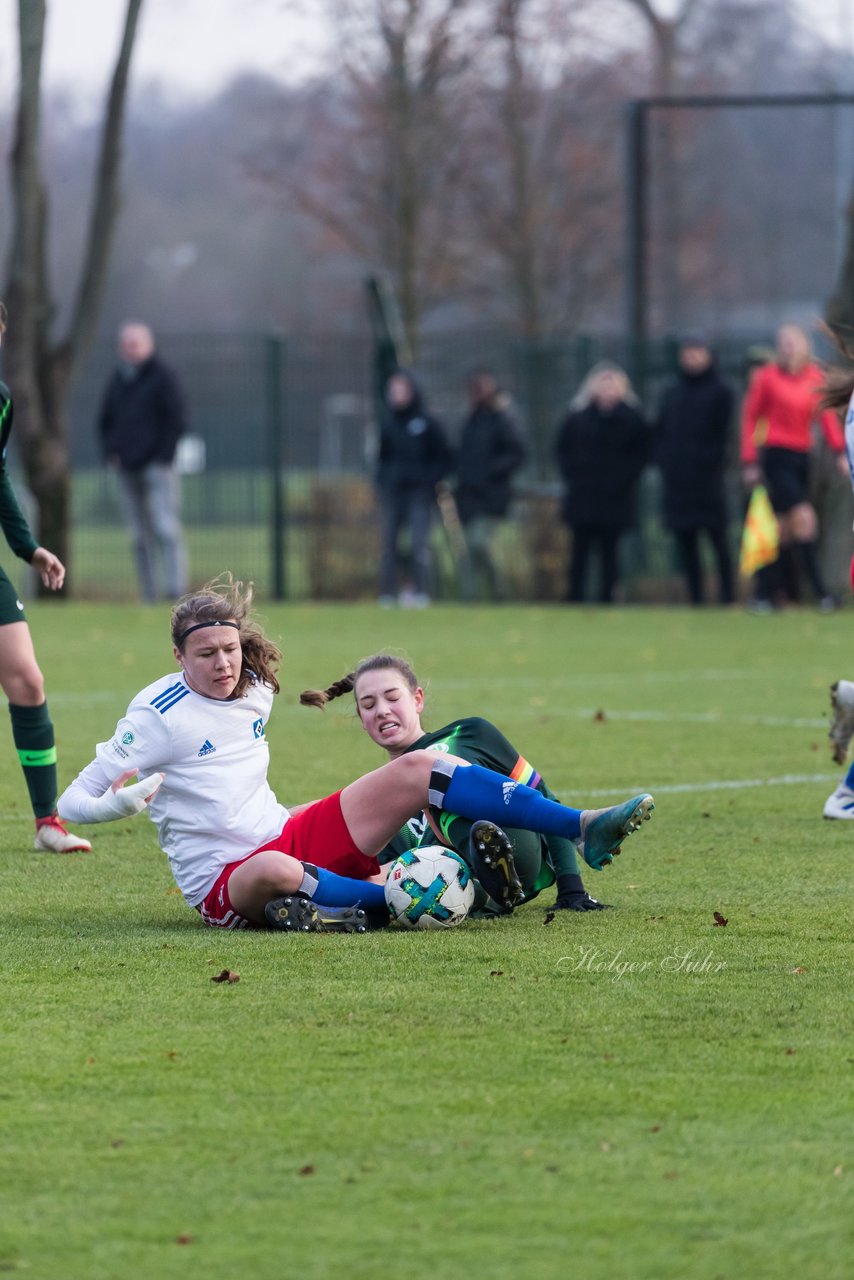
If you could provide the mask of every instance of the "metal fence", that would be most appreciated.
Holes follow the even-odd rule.
[[[190,408],[191,438],[183,444],[182,503],[194,585],[227,569],[254,581],[260,595],[305,599],[371,598],[377,593],[378,531],[371,472],[375,435],[374,356],[368,335],[284,338],[267,335],[159,335],[160,352],[180,376]],[[568,541],[559,513],[559,490],[552,457],[554,433],[568,402],[593,362],[606,357],[643,370],[644,401],[653,410],[662,380],[675,370],[676,344],[668,340],[648,343],[639,360],[618,337],[580,336],[529,344],[502,333],[466,333],[425,338],[416,369],[429,403],[455,438],[465,412],[465,377],[474,367],[489,367],[512,396],[514,414],[528,437],[530,459],[519,480],[517,500],[498,537],[497,551],[514,595],[520,600],[556,600],[563,597]],[[100,463],[95,425],[101,397],[114,362],[112,343],[98,344],[73,387],[70,408],[73,490],[71,573],[74,594],[81,598],[134,598],[137,589],[116,479]],[[659,521],[659,477],[651,470],[642,479],[640,528],[625,543],[623,591],[626,600],[682,600],[670,539]],[[845,582],[853,504],[847,488],[821,456],[816,479],[818,501],[824,517],[823,560],[830,581],[839,585]],[[434,530],[437,597],[454,599],[458,593],[458,574],[450,543],[439,520]],[[744,388],[745,339],[718,343],[719,364],[739,392]],[[737,480],[734,423],[731,536],[735,547],[740,529],[742,499]]]

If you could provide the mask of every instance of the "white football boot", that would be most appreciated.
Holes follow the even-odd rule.
[[[84,838],[75,835],[69,832],[57,816],[53,816],[39,823],[37,827],[34,845],[36,851],[64,854],[75,852],[90,852],[92,847],[90,842]]]
[[[827,819],[854,819],[854,791],[842,782],[828,798],[823,809],[823,816]]]
[[[833,719],[828,735],[833,748],[833,761],[839,765],[845,762],[851,740],[854,735],[854,682],[840,680],[829,687]]]

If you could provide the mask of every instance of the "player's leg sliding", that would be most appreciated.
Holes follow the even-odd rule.
[[[368,927],[382,927],[390,923],[383,885],[341,876],[304,861],[304,877],[297,892],[270,901],[265,908],[265,919],[271,928],[292,932],[365,932]]]
[[[650,816],[654,806],[653,798],[645,793],[610,809],[578,811],[545,797],[538,791],[476,765],[462,766],[437,757],[431,771],[428,800],[431,805],[450,812],[487,819],[503,827],[517,827],[542,833],[560,835],[572,840],[580,839],[583,856],[588,865],[598,870],[612,861],[613,856],[619,852],[622,841]]]
[[[475,871],[476,877],[485,890],[504,912],[510,912],[524,897],[524,890],[516,869],[512,843],[504,831],[493,822],[481,819],[473,824],[469,836],[469,860]]]
[[[830,698],[833,717],[828,736],[832,745],[834,762],[842,765],[845,761],[854,731],[854,682],[840,680],[830,686]],[[854,765],[845,776],[825,802],[823,816],[828,819],[854,820]]]

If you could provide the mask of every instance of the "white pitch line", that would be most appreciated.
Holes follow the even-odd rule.
[[[729,780],[711,780],[693,783],[667,784],[649,787],[650,792],[654,795],[707,792],[805,784],[824,783],[838,781],[839,773],[833,774],[790,774],[767,778],[760,778]],[[596,796],[624,795],[632,791],[632,786],[617,788],[611,787],[585,790],[585,794]]]
[[[829,718],[769,716],[765,715],[745,716],[731,716],[716,712],[684,713],[652,710],[632,711],[612,711],[601,709],[606,723],[610,719],[618,721],[645,721],[667,723],[673,722],[729,725],[734,724],[776,727],[811,728],[826,728],[829,724]],[[600,712],[592,708],[579,708],[570,713],[577,718],[592,719]]]
[[[505,666],[502,670],[458,679],[444,676],[433,678],[430,683],[432,689],[468,689],[483,685],[493,689],[498,681],[504,687],[535,687],[549,691],[555,688],[590,685],[593,680],[602,685],[627,682],[633,686],[664,683],[668,685],[685,682],[716,682],[745,679],[756,680],[757,674],[756,668],[734,669],[704,669],[697,671],[646,671],[633,669],[616,672],[583,672],[544,676],[540,673],[524,674],[514,671],[511,666]]]

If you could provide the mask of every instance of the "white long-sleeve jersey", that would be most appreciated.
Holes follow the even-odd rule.
[[[167,854],[175,881],[191,907],[201,903],[226,863],[238,860],[278,835],[290,815],[277,801],[267,781],[269,750],[264,730],[272,707],[272,690],[256,681],[243,697],[230,701],[211,700],[191,690],[182,673],[173,673],[149,685],[134,698],[111,739],[97,745],[96,756],[59,798],[58,810],[70,822],[91,821],[91,798],[101,796],[119,779],[135,769],[140,777],[161,771],[165,778],[148,809],[157,828],[160,847]]]

